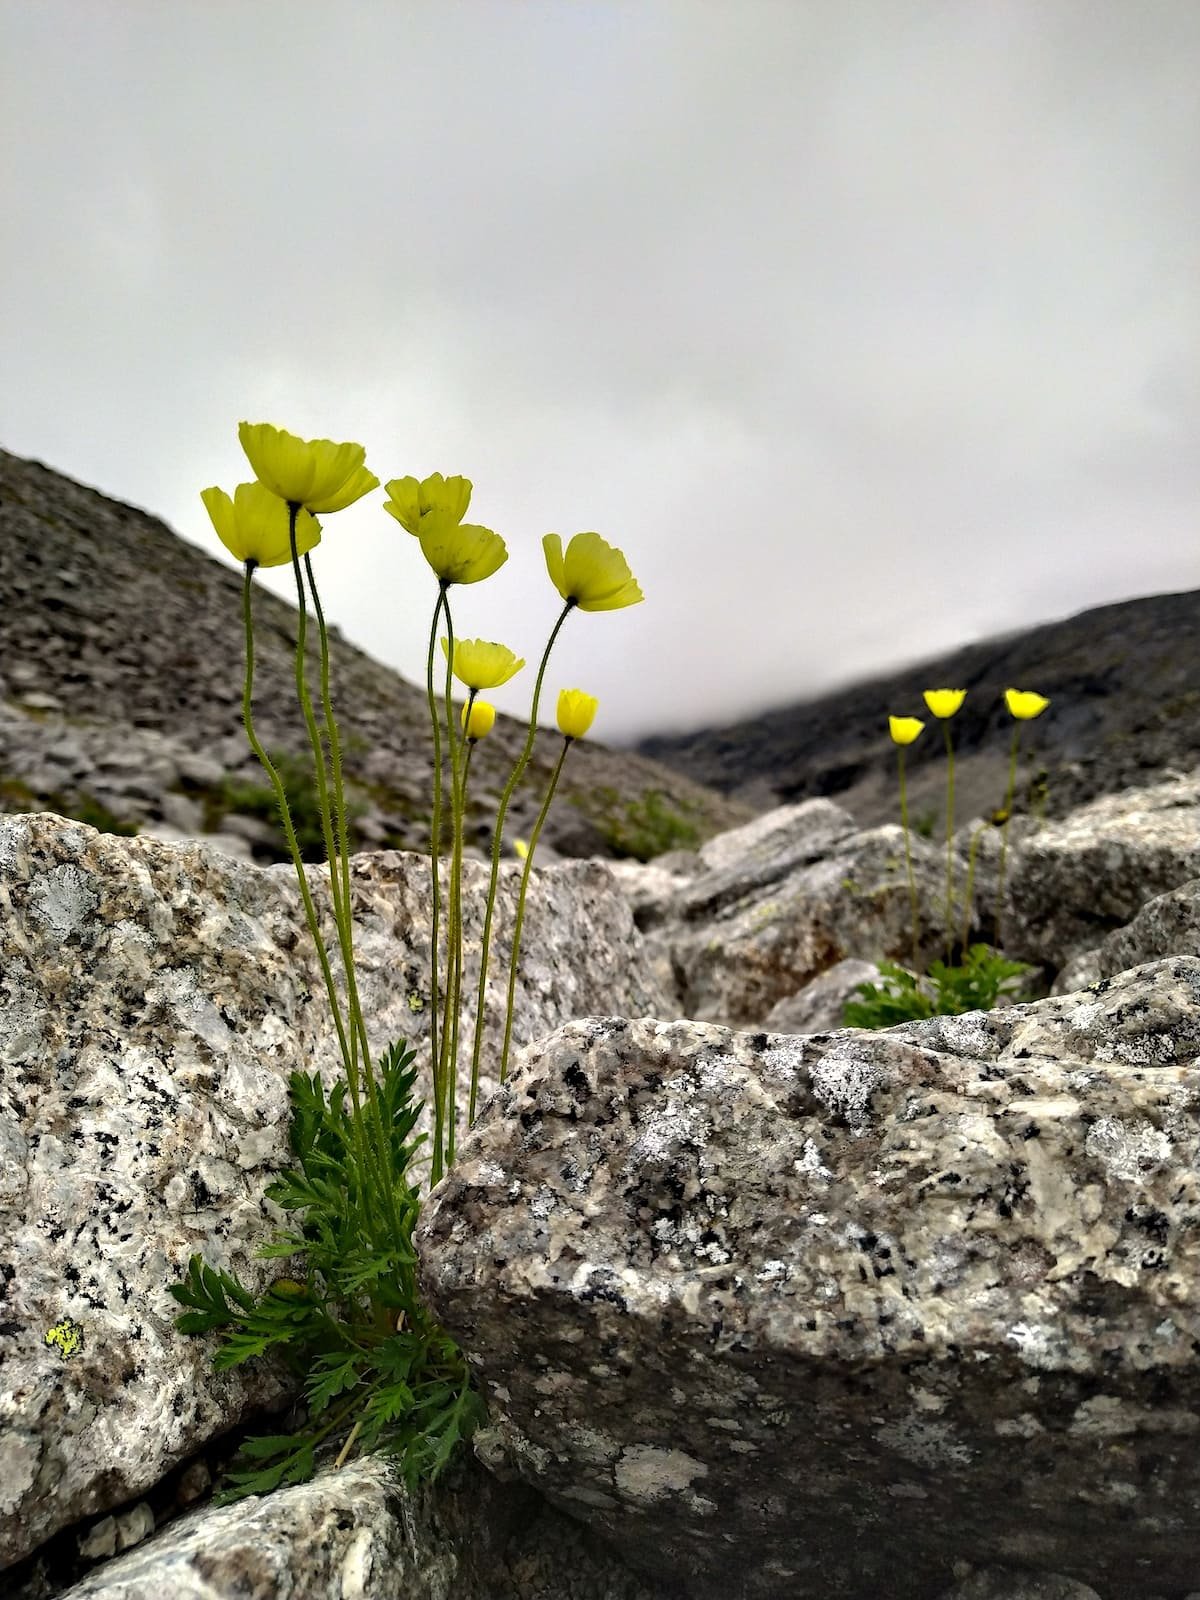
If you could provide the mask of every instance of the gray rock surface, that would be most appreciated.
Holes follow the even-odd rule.
[[[1095,954],[1096,975],[1098,979],[1171,955],[1200,956],[1200,880],[1192,880],[1169,892],[1149,900],[1127,926],[1109,935]]]
[[[700,859],[713,864],[676,891],[648,923],[648,944],[677,982],[681,1015],[733,1026],[763,1027],[772,1009],[844,959],[913,961],[912,919],[901,829],[892,826],[859,832],[852,818],[827,800],[812,800],[771,813],[703,845]],[[942,952],[945,935],[945,860],[941,847],[915,836],[911,841],[918,898],[921,959],[926,961]],[[956,887],[961,891],[965,881],[965,862],[956,861]]]
[[[61,1600],[449,1600],[617,1600],[670,1600],[675,1592],[629,1573],[614,1554],[599,1547],[579,1526],[556,1513],[527,1491],[498,1484],[467,1459],[434,1488],[410,1495],[380,1458],[366,1458],[320,1474],[312,1482],[222,1508],[205,1507],[175,1523],[135,1551],[98,1568],[65,1592]]]
[[[1058,1575],[1039,1575],[992,1567],[972,1573],[945,1593],[939,1600],[1106,1600],[1092,1587]],[[1153,1600],[1149,1595],[1143,1600]]]
[[[859,997],[857,992],[860,984],[877,982],[881,975],[876,963],[847,958],[811,981],[795,994],[779,1002],[768,1014],[763,1023],[767,1032],[802,1035],[818,1033],[842,1027],[845,1004]]]
[[[880,1035],[848,1031],[811,1039],[738,1034],[694,1023],[575,1021],[534,1047],[473,1132],[427,1213],[420,1242],[430,1300],[475,1363],[492,1411],[491,1454],[601,1531],[647,1571],[684,1577],[695,1600],[728,1596],[924,1600],[950,1586],[956,1561],[1068,1576],[1112,1600],[1187,1592],[1200,1568],[1200,1535],[1191,1509],[1200,1497],[1200,1283],[1193,1260],[1200,1213],[1200,961],[1180,957],[1113,978],[1102,992],[915,1024]]]
[[[337,1057],[317,963],[290,868],[255,868],[204,848],[109,836],[51,816],[0,818],[0,1566],[17,1559],[64,1525],[133,1499],[208,1438],[283,1392],[280,1375],[256,1366],[214,1375],[208,1341],[176,1335],[168,1289],[195,1251],[259,1284],[268,1268],[253,1256],[277,1220],[262,1190],[286,1154],[288,1073],[334,1068]],[[570,863],[533,877],[514,1035],[522,1043],[569,1017],[610,1004],[614,996],[635,1013],[654,1012],[662,1005],[628,909],[602,864]],[[416,856],[385,852],[352,862],[359,982],[374,1049],[402,1036],[422,1039],[428,1006],[428,862]],[[502,1004],[517,873],[507,869],[500,892],[492,999]],[[484,868],[466,872],[467,993],[473,992]],[[502,1016],[493,1004],[485,1037],[488,1074],[495,1070]],[[322,868],[311,877],[332,940]]]
[[[1013,855],[1003,930],[1004,949],[1018,958],[1042,962],[1057,970],[1128,922],[1151,900],[1200,875],[1200,778],[1198,774],[1148,788],[1100,798],[1027,839]]]

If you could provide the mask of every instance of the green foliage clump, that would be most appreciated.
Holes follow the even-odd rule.
[[[398,1043],[378,1063],[377,1110],[390,1170],[385,1174],[365,1157],[343,1079],[327,1095],[319,1075],[292,1074],[290,1143],[294,1161],[265,1191],[296,1223],[261,1249],[262,1258],[303,1257],[304,1282],[282,1276],[259,1294],[193,1255],[184,1280],[170,1291],[187,1310],[176,1319],[180,1332],[222,1335],[213,1366],[220,1371],[275,1352],[301,1377],[308,1421],[297,1433],[248,1439],[220,1503],[306,1480],[313,1472],[318,1452],[340,1440],[393,1455],[409,1486],[434,1478],[482,1415],[464,1357],[423,1306],[417,1283],[412,1233],[419,1213],[419,1189],[411,1174],[424,1134],[413,1135],[421,1105],[413,1105],[414,1054]],[[379,1225],[391,1213],[399,1227]]]
[[[700,842],[700,830],[696,823],[681,810],[672,805],[664,793],[656,788],[647,789],[638,799],[624,800],[616,788],[600,787],[591,792],[590,797],[575,796],[572,801],[589,816],[615,856],[633,858],[644,862],[673,849],[691,849]]]
[[[1000,997],[1019,999],[1021,981],[1033,968],[1005,958],[984,944],[973,945],[965,953],[959,966],[935,960],[924,979],[893,962],[880,963],[882,983],[861,983],[855,991],[863,998],[846,1002],[842,1018],[847,1026],[874,1030],[939,1015],[957,1015],[972,1011],[993,1009]]]

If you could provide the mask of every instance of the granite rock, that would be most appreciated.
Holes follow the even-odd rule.
[[[686,1585],[694,1600],[720,1596],[924,1600],[950,1586],[956,1562],[1061,1575],[1115,1600],[1194,1588],[1200,1538],[1191,1509],[1200,1497],[1200,1179],[1200,959],[1176,958],[1114,977],[1102,991],[909,1025],[878,1035],[847,1030],[813,1039],[745,1034],[693,1023],[574,1021],[532,1048],[466,1141],[455,1169],[433,1197],[420,1234],[424,1284],[437,1313],[466,1349],[490,1401],[492,1455],[617,1544],[635,1566]]]
[[[814,979],[793,995],[777,1003],[764,1019],[764,1028],[771,1033],[796,1034],[813,1034],[841,1028],[846,1004],[858,998],[859,985],[879,982],[881,974],[876,963],[847,958]]]
[[[1007,953],[1058,970],[1134,918],[1146,902],[1200,876],[1200,773],[1151,787],[1102,797],[1025,839],[1012,856],[1007,903],[1004,910],[1003,945]]]
[[[665,1600],[676,1592],[637,1577],[579,1528],[526,1491],[498,1484],[466,1458],[435,1487],[412,1493],[404,1489],[384,1460],[367,1456],[338,1470],[326,1469],[311,1482],[222,1508],[204,1507],[178,1521],[133,1552],[101,1566],[66,1591],[61,1600],[448,1600]]]
[[[17,1560],[62,1526],[133,1499],[211,1436],[284,1394],[281,1374],[256,1365],[214,1375],[208,1341],[176,1335],[168,1290],[194,1251],[257,1284],[269,1269],[253,1255],[279,1219],[262,1190],[286,1156],[287,1080],[291,1071],[333,1070],[337,1055],[319,970],[290,868],[256,868],[206,848],[103,835],[52,816],[0,817],[0,1565]],[[572,1016],[619,1001],[638,1014],[662,1007],[627,905],[599,863],[570,863],[533,876],[513,1034],[521,1043]],[[428,861],[385,851],[352,862],[359,983],[374,1050],[400,1037],[421,1038],[428,1009]],[[485,1045],[485,1088],[495,1072],[517,873],[504,870]],[[472,864],[466,875],[467,994],[473,994],[485,870]],[[309,873],[332,946],[325,869]]]
[[[913,927],[902,831],[893,825],[860,832],[849,815],[826,800],[813,800],[779,810],[709,842],[700,850],[701,860],[715,863],[678,890],[646,932],[650,947],[676,978],[682,1015],[732,1026],[763,1026],[772,1009],[844,959],[913,961]],[[945,858],[941,847],[915,836],[911,842],[917,893],[921,961],[940,955],[945,943]],[[965,882],[965,862],[956,860],[956,885]]]

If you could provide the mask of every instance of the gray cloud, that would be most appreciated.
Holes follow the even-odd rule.
[[[541,567],[539,535],[595,527],[627,550],[649,602],[626,613],[571,619],[552,678],[602,695],[601,737],[732,717],[976,636],[1153,589],[1194,586],[1200,404],[1200,10],[1188,0],[805,3],[338,4],[0,0],[6,39],[0,112],[6,235],[0,286],[12,314],[0,329],[0,442],[147,507],[214,552],[197,489],[247,476],[234,431],[242,415],[363,442],[380,477],[442,469],[474,477],[476,515],[506,535],[514,555],[496,581],[460,596],[458,626],[536,652],[556,609]],[[357,643],[419,678],[431,593],[411,540],[372,503],[328,520],[321,566],[328,610]]]

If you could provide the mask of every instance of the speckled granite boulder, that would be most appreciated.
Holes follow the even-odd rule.
[[[259,869],[203,848],[108,836],[51,816],[0,818],[0,1567],[22,1556],[63,1525],[134,1497],[212,1435],[279,1393],[279,1378],[255,1368],[214,1376],[207,1342],[176,1335],[168,1289],[194,1250],[257,1281],[267,1269],[253,1257],[273,1225],[262,1189],[285,1157],[288,1073],[334,1066],[336,1052],[318,969],[290,868]],[[654,1012],[660,1003],[625,902],[599,864],[571,863],[537,876],[530,899],[515,1033],[521,1042],[620,995],[633,1011]],[[422,1031],[429,935],[425,860],[389,851],[353,860],[360,986],[375,1047]],[[511,870],[503,879],[494,990],[502,998],[515,888]],[[472,867],[467,911],[468,983],[480,916],[481,867]],[[487,1059],[494,1060],[499,1020],[492,1017]],[[317,898],[326,905],[321,871],[313,870]]]
[[[1106,977],[1144,963],[1174,955],[1200,956],[1200,880],[1192,880],[1176,889],[1148,901],[1127,926],[1109,935],[1096,953],[1097,978]]]
[[[1180,958],[1115,977],[1103,992],[916,1024],[881,1035],[848,1031],[811,1039],[734,1033],[713,1026],[606,1020],[571,1023],[532,1049],[471,1136],[427,1215],[420,1243],[429,1297],[476,1364],[492,1409],[491,1453],[611,1538],[635,1564],[685,1581],[696,1600],[736,1595],[822,1600],[929,1600],[950,1585],[956,1560],[1065,1575],[1115,1600],[1191,1590],[1200,1571],[1200,1122],[1200,961]]]
[[[207,1507],[174,1524],[135,1551],[99,1567],[63,1595],[62,1600],[448,1600],[629,1600],[672,1600],[675,1591],[647,1583],[528,1490],[499,1484],[467,1458],[433,1489],[410,1495],[380,1458],[368,1458],[320,1474],[312,1482],[224,1508]]]
[[[1100,943],[1105,935],[1127,924],[1148,901],[1200,876],[1200,774],[1148,788],[1102,797],[1023,841],[1012,854],[1008,899],[1003,925],[1003,943],[1007,953],[1060,969],[1073,957]]]
[[[850,816],[826,800],[813,800],[778,811],[707,843],[699,854],[718,863],[675,893],[666,914],[647,936],[651,949],[665,957],[680,987],[682,1015],[733,1026],[763,1026],[771,1008],[844,959],[912,961],[912,919],[901,830],[895,825],[859,832]],[[915,836],[912,845],[919,903],[922,959],[940,954],[944,937],[945,867],[941,848]],[[740,858],[729,841],[748,841]],[[958,863],[958,884],[965,879],[965,863]]]
[[[846,1003],[859,998],[858,990],[861,984],[878,982],[882,974],[874,962],[846,959],[811,981],[795,994],[779,1002],[768,1014],[764,1023],[766,1030],[773,1033],[811,1034],[841,1028]]]

